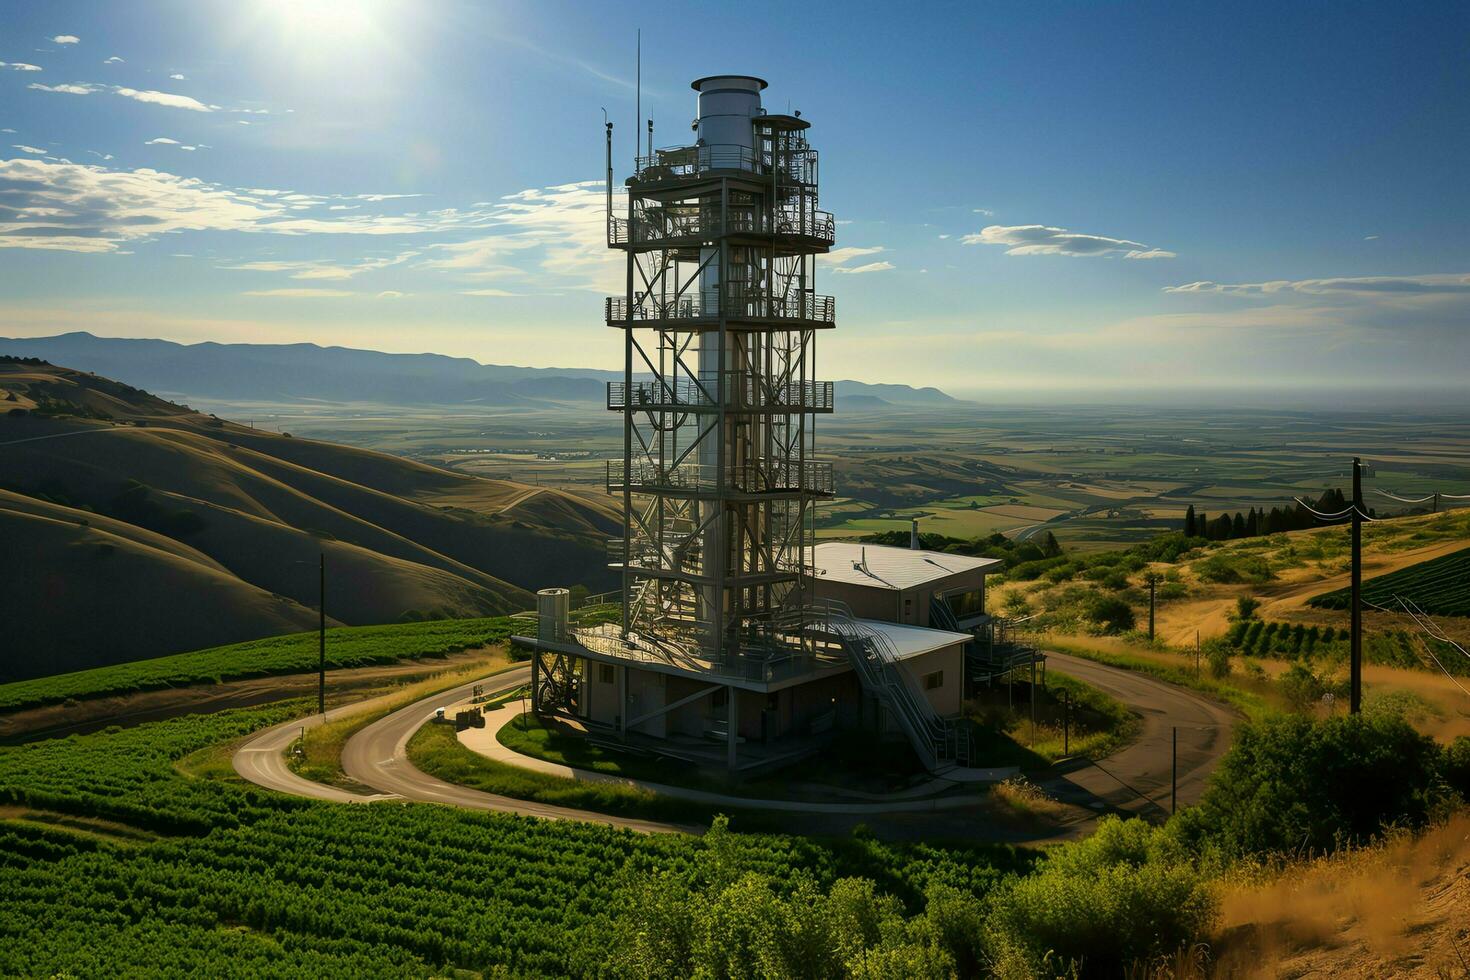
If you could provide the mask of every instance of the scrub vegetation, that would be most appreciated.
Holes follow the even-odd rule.
[[[1219,918],[1221,888],[1244,868],[1272,868],[1308,848],[1321,854],[1375,841],[1392,828],[1424,828],[1466,791],[1467,742],[1444,751],[1393,714],[1332,719],[1284,718],[1246,726],[1199,806],[1161,826],[1107,818],[1092,837],[1038,854],[1006,847],[883,843],[862,834],[831,840],[736,832],[721,818],[704,835],[646,835],[572,822],[535,820],[421,805],[342,806],[260,792],[196,761],[253,730],[303,711],[299,701],[0,748],[0,882],[8,899],[0,913],[0,974],[29,975],[153,972],[308,972],[314,975],[431,975],[460,970],[517,975],[1011,976],[1120,975],[1209,939]],[[1381,792],[1354,791],[1370,781]]]

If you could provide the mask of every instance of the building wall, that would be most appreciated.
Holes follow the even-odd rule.
[[[612,726],[617,725],[619,712],[619,700],[617,680],[618,667],[589,659],[585,662],[584,683],[585,700],[583,714],[590,722]],[[605,674],[611,674],[610,679],[604,680]]]
[[[936,593],[962,592],[977,589],[983,590],[986,571],[982,568],[957,573],[919,587],[899,591],[819,578],[815,579],[815,594],[819,597],[830,598],[846,603],[857,617],[927,627],[931,627],[929,609],[931,600]]]
[[[941,716],[954,716],[959,714],[962,700],[963,644],[957,644],[904,660],[903,665],[911,674],[919,690]],[[942,672],[942,684],[936,689],[928,689],[925,685],[925,677],[937,672]]]
[[[669,675],[653,671],[628,668],[627,697],[627,709],[629,720],[662,707],[666,704],[666,683]],[[658,714],[630,728],[631,731],[657,737],[666,737],[667,714]]]
[[[898,621],[898,595],[894,590],[868,587],[844,582],[829,581],[818,577],[815,581],[815,594],[822,598],[830,598],[848,604],[856,617],[891,622]]]

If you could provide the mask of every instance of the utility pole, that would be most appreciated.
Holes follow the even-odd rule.
[[[1070,702],[1069,692],[1063,691],[1063,717],[1064,739],[1064,756],[1069,755]]]
[[[1201,649],[1200,632],[1197,628],[1196,637],[1196,675],[1198,678],[1200,671]]]
[[[1149,587],[1149,623],[1148,636],[1151,643],[1155,640],[1155,599],[1157,579],[1157,575],[1151,573],[1147,579]]]
[[[1171,816],[1175,813],[1177,806],[1177,733],[1178,731],[1177,726],[1172,729],[1172,757],[1171,780]]]
[[[1361,554],[1361,530],[1363,506],[1361,480],[1362,463],[1359,457],[1354,457],[1352,473],[1351,553],[1350,674],[1350,713],[1357,714],[1361,708],[1362,661]]]
[[[325,601],[325,555],[322,551],[319,562],[319,687],[318,709],[320,714],[325,714]]]

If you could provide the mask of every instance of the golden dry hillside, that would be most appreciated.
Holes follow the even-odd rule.
[[[602,541],[619,526],[615,511],[601,498],[458,474],[376,452],[261,431],[199,413],[105,378],[59,367],[0,361],[0,537],[7,583],[0,609],[8,627],[0,680],[37,676],[309,628],[315,624],[318,593],[317,556],[325,553],[328,569],[326,608],[333,623],[368,624],[422,617],[475,616],[528,608],[533,590],[550,585],[610,587]]]

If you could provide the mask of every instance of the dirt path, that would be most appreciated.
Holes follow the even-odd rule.
[[[190,714],[206,713],[314,694],[319,684],[316,671],[134,693],[38,707],[0,716],[0,744],[91,732],[116,724],[134,724]],[[328,701],[335,701],[344,693],[387,682],[401,681],[451,668],[486,655],[490,648],[479,648],[438,658],[404,661],[392,665],[331,670],[327,675]]]

